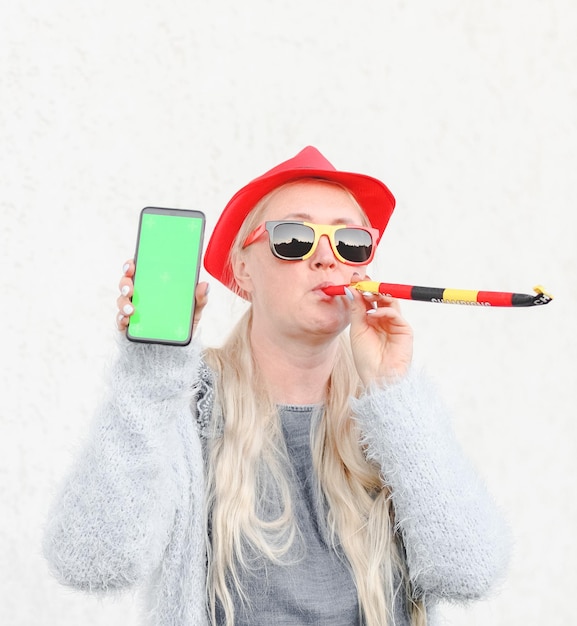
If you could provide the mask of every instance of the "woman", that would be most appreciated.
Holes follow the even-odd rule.
[[[229,625],[311,624],[387,626],[435,625],[434,607],[440,600],[469,600],[486,594],[503,572],[506,556],[506,533],[502,520],[455,441],[444,410],[433,389],[411,365],[413,334],[394,299],[350,290],[345,297],[329,297],[322,289],[330,284],[350,284],[363,278],[394,207],[394,198],[383,183],[368,176],[337,171],[316,149],[310,147],[243,187],[229,202],[214,230],[204,258],[207,271],[251,304],[222,348],[202,350],[195,339],[188,348],[135,344],[120,336],[120,354],[112,372],[109,395],[98,412],[90,438],[55,505],[46,532],[45,553],[61,582],[88,590],[109,590],[144,584],[148,623],[158,625]],[[134,308],[130,302],[134,264],[129,260],[120,283],[118,328],[125,331]],[[208,284],[198,284],[195,325],[207,302]]]

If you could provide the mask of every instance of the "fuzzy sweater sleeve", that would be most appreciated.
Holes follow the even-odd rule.
[[[358,400],[353,400],[353,409],[363,435],[369,457],[380,465],[385,483],[390,487],[397,527],[403,539],[410,578],[417,594],[432,602],[436,600],[463,600],[481,597],[499,581],[507,565],[509,536],[508,528],[484,486],[458,445],[446,412],[433,387],[420,372],[412,370],[406,377],[384,388],[375,387]]]
[[[122,337],[119,341],[119,357],[111,369],[107,397],[98,410],[88,437],[49,513],[44,536],[44,553],[54,573],[62,583],[93,591],[118,589],[141,581],[157,567],[168,544],[175,515],[184,492],[185,468],[182,438],[178,436],[178,421],[190,418],[192,399],[198,371],[200,349],[194,343],[186,348],[132,343]]]

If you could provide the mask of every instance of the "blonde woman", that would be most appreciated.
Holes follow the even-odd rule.
[[[424,376],[411,365],[413,334],[393,298],[350,291],[346,296],[328,297],[322,288],[363,279],[395,204],[386,185],[371,177],[336,170],[315,148],[309,147],[242,188],[226,205],[204,255],[208,272],[251,304],[222,347],[203,350],[195,339],[188,348],[131,343],[119,332],[119,355],[109,381],[110,392],[97,413],[91,435],[63,487],[48,521],[44,552],[61,582],[90,591],[110,591],[135,586],[143,587],[145,623],[160,626],[236,625],[435,626],[435,606],[441,601],[463,601],[483,597],[502,576],[507,558],[506,531],[500,515],[454,439],[444,408]],[[127,262],[120,286],[118,328],[125,331],[131,312],[133,261]],[[198,284],[196,324],[208,300],[208,283]]]

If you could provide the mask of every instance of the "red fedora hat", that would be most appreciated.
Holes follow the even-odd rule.
[[[372,226],[379,230],[379,240],[383,233],[395,206],[395,199],[389,189],[378,179],[361,174],[339,171],[314,147],[308,146],[292,158],[280,164],[253,180],[237,192],[227,204],[215,226],[204,256],[204,264],[207,271],[226,286],[230,288],[231,277],[228,265],[229,253],[235,238],[244,220],[259,200],[279,186],[292,181],[305,178],[316,178],[340,183],[351,192],[366,214]]]

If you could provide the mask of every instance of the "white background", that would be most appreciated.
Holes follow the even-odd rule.
[[[138,214],[145,205],[201,209],[208,215],[208,234],[225,203],[241,185],[312,143],[339,168],[375,175],[388,184],[399,201],[372,272],[379,280],[443,287],[529,292],[540,282],[557,297],[547,308],[494,309],[407,302],[402,307],[416,332],[416,358],[435,378],[452,411],[457,434],[510,522],[515,542],[509,574],[497,595],[466,608],[448,607],[443,611],[448,625],[538,626],[574,624],[576,496],[576,288],[577,4],[572,0],[364,0],[200,1],[100,0],[96,2],[5,0],[0,7],[0,309],[2,334],[0,388],[0,625],[127,626],[139,623],[134,596],[102,601],[61,587],[51,578],[40,551],[42,528],[51,498],[78,448],[102,392],[105,371],[114,353],[115,299],[123,261],[133,254]],[[202,324],[205,343],[219,343],[241,308],[212,280],[211,301]]]

